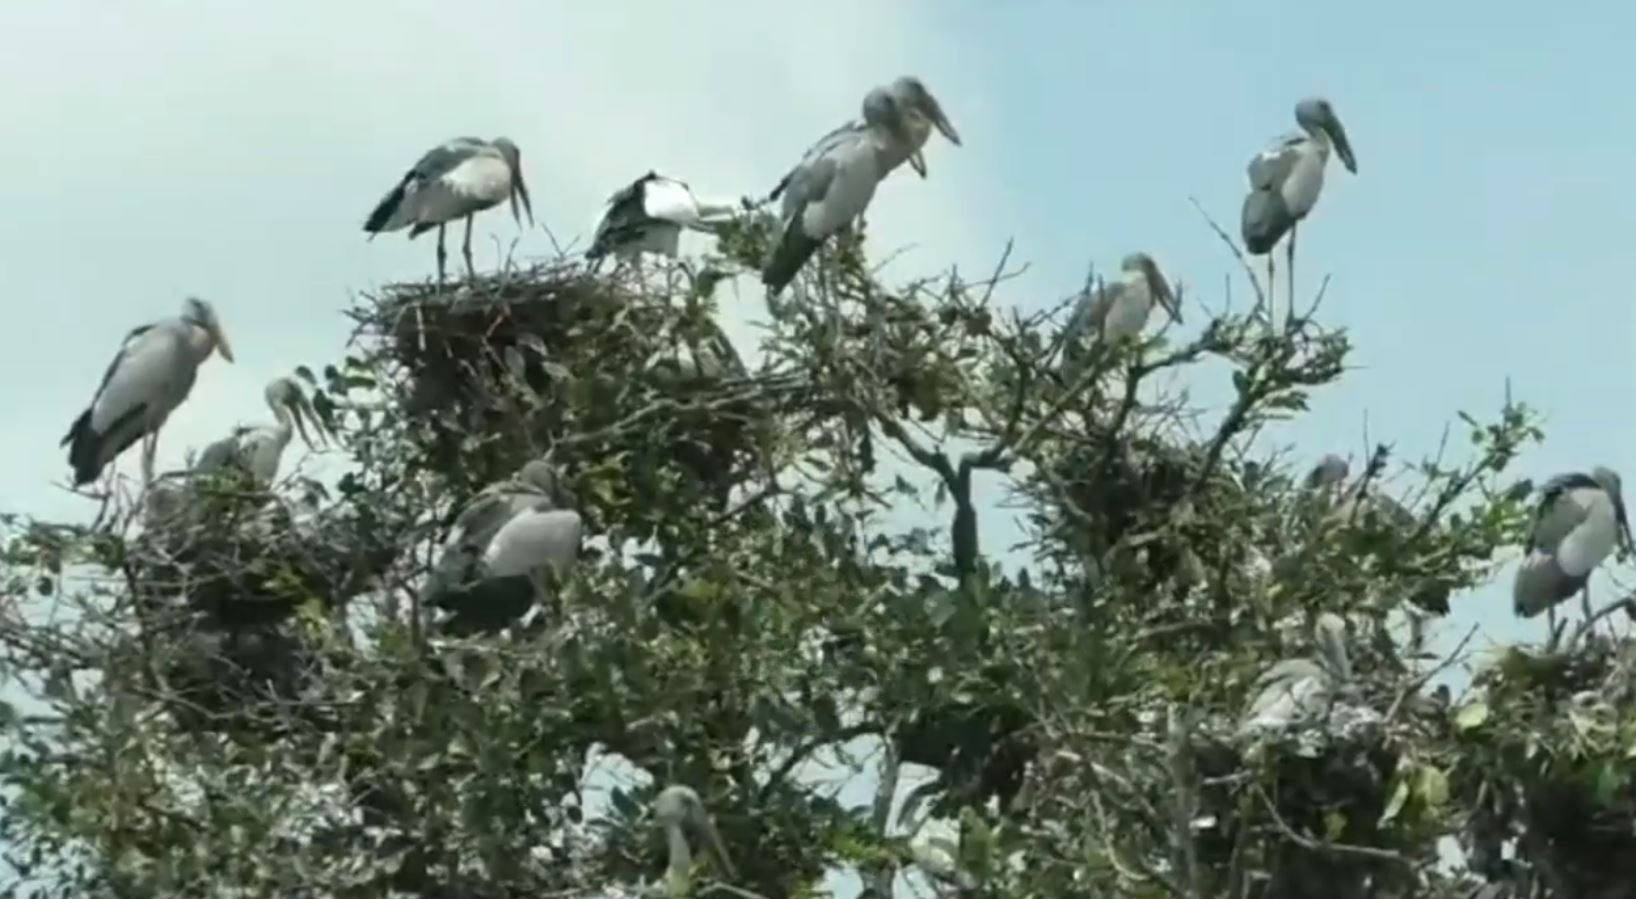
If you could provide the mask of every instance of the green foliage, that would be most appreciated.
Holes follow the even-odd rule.
[[[722,884],[767,897],[810,894],[831,865],[855,865],[877,890],[928,846],[903,819],[946,818],[959,837],[930,841],[951,861],[936,878],[962,891],[1019,896],[1307,896],[1316,882],[1340,895],[1434,895],[1455,885],[1433,869],[1439,836],[1468,833],[1477,815],[1539,815],[1538,795],[1578,797],[1628,827],[1636,727],[1623,694],[1573,706],[1564,687],[1615,669],[1611,654],[1506,658],[1476,696],[1451,710],[1422,694],[1432,672],[1417,639],[1394,638],[1393,627],[1440,612],[1485,578],[1527,521],[1527,491],[1501,479],[1523,445],[1540,437],[1526,408],[1507,404],[1493,424],[1470,420],[1469,448],[1414,467],[1412,492],[1400,491],[1387,446],[1368,459],[1358,500],[1319,497],[1254,437],[1342,375],[1348,339],[1300,317],[1274,331],[1255,316],[1218,315],[1190,342],[1118,347],[1066,368],[1057,325],[1008,292],[1008,262],[975,284],[951,275],[889,287],[866,271],[861,227],[819,254],[804,282],[779,304],[759,364],[740,358],[716,323],[718,286],[765,254],[767,224],[747,218],[700,269],[596,274],[566,262],[461,286],[395,285],[354,310],[361,337],[339,364],[297,369],[349,463],[333,489],[296,477],[268,495],[239,483],[179,481],[168,513],[116,507],[93,529],[7,519],[0,638],[7,673],[34,698],[3,707],[4,853],[47,896],[558,896],[661,877],[664,847],[648,808],[662,785],[690,784],[710,808],[736,870],[692,878],[696,893]],[[577,569],[503,633],[451,639],[416,592],[457,509],[478,490],[543,453],[559,469],[591,536]],[[1259,676],[1275,660],[1311,655],[1310,622],[1322,610],[1347,619],[1357,702],[1376,713],[1369,727],[1251,741],[1236,733]],[[860,739],[880,748],[888,784],[909,764],[935,771],[904,811],[845,804],[803,770]],[[977,477],[1003,478],[1027,527],[1027,566],[1002,568],[979,544],[980,522],[1004,515],[973,500]],[[1228,406],[1211,417],[1155,382],[1175,370],[1229,379]],[[587,760],[619,757],[648,776],[633,783],[587,772]]]

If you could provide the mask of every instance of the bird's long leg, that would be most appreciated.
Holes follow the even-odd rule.
[[[154,474],[157,440],[157,429],[145,435],[142,439],[142,471],[143,477],[142,490],[145,495],[154,478]]]
[[[1588,581],[1581,591],[1582,609],[1586,626],[1588,628],[1593,617],[1593,612]]]
[[[1293,322],[1295,315],[1295,271],[1294,266],[1298,228],[1298,222],[1292,226],[1287,247],[1287,295],[1288,314],[1286,320],[1286,328]]]
[[[471,247],[472,226],[473,216],[468,214],[465,221],[465,231],[462,249],[468,275],[468,280],[474,281],[476,279]]]
[[[1267,256],[1267,278],[1265,296],[1267,307],[1265,311],[1267,318],[1267,325],[1269,333],[1273,332],[1276,328],[1275,279],[1275,257],[1273,251],[1269,250]]]
[[[446,259],[445,234],[445,226],[439,223],[438,230],[438,237],[436,257],[437,261],[438,281],[440,286],[445,278]]]

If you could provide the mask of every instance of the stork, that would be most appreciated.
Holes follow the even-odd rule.
[[[469,278],[476,278],[471,249],[472,220],[475,213],[494,207],[509,198],[513,218],[520,226],[519,199],[532,227],[533,221],[530,198],[520,166],[520,150],[510,139],[501,136],[490,141],[460,136],[429,150],[376,205],[362,228],[371,235],[408,228],[410,240],[435,227],[438,231],[437,260],[439,282],[444,279],[446,262],[445,233],[446,223],[465,218],[465,232],[462,248]]]
[[[231,363],[234,355],[212,305],[200,298],[188,297],[179,316],[140,326],[131,331],[108,368],[89,406],[75,419],[60,445],[68,446],[75,487],[94,481],[112,460],[140,438],[143,442],[142,465],[144,488],[153,481],[158,434],[168,418],[189,395],[201,363],[214,351]]]

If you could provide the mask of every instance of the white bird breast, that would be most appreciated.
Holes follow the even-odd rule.
[[[864,212],[871,201],[879,180],[876,162],[875,142],[872,135],[865,133],[857,140],[837,150],[837,168],[822,202],[809,205],[803,212],[802,226],[806,234],[813,239],[826,238]]]
[[[496,533],[484,552],[484,563],[488,577],[507,577],[531,573],[549,564],[564,566],[573,563],[578,551],[583,521],[579,514],[571,510],[530,510],[514,516]]]
[[[442,176],[440,181],[459,196],[490,203],[496,203],[508,198],[511,188],[512,173],[506,161],[494,152],[482,152],[471,156]]]
[[[1117,340],[1138,335],[1146,325],[1154,302],[1145,276],[1128,274],[1123,280],[1121,288],[1115,297],[1104,322],[1103,333],[1108,340]]]
[[[1564,573],[1571,577],[1585,577],[1610,554],[1616,545],[1618,530],[1616,515],[1611,499],[1602,489],[1582,488],[1568,493],[1563,499],[1579,506],[1584,516],[1583,521],[1566,535],[1556,549],[1557,563]]]
[[[1325,166],[1328,155],[1327,148],[1315,140],[1309,138],[1298,143],[1294,150],[1296,158],[1288,176],[1280,187],[1281,196],[1289,212],[1297,218],[1305,216],[1315,204],[1322,190]]]
[[[643,210],[651,218],[682,224],[691,224],[697,222],[700,216],[697,201],[690,191],[680,183],[670,179],[658,179],[644,184]]]

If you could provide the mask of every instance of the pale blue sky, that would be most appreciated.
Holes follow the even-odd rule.
[[[818,134],[852,115],[869,85],[918,72],[941,98],[967,144],[930,146],[931,180],[897,176],[879,193],[870,219],[876,246],[917,245],[902,267],[987,266],[1010,236],[1033,269],[1008,295],[1032,307],[1072,290],[1089,262],[1111,268],[1126,251],[1145,248],[1210,304],[1233,263],[1187,201],[1191,194],[1234,231],[1248,156],[1292,125],[1292,104],[1305,93],[1326,94],[1348,127],[1359,159],[1357,178],[1336,169],[1301,239],[1303,283],[1334,274],[1325,319],[1352,329],[1359,369],[1286,433],[1312,458],[1330,449],[1360,454],[1362,425],[1412,456],[1432,448],[1458,408],[1486,415],[1499,405],[1504,377],[1548,414],[1549,443],[1523,461],[1533,476],[1604,462],[1631,472],[1632,424],[1613,409],[1632,376],[1633,315],[1624,265],[1636,220],[1626,161],[1636,158],[1636,133],[1621,86],[1636,84],[1626,39],[1636,14],[1619,4],[1370,3],[984,2],[485,2],[155,2],[126,5],[63,0],[0,5],[0,98],[9,138],[0,145],[0,256],[13,328],[0,398],[9,417],[0,505],[58,517],[86,515],[85,503],[53,486],[67,471],[57,440],[87,399],[122,333],[197,292],[217,304],[241,362],[211,361],[167,432],[162,464],[215,437],[240,417],[261,419],[260,384],[299,363],[320,364],[340,356],[350,292],[431,271],[431,244],[391,235],[366,244],[358,225],[376,199],[428,145],[456,134],[511,135],[521,146],[538,216],[563,239],[587,235],[606,194],[653,166],[715,194],[763,193]],[[1512,625],[1504,587],[1458,600],[1456,622],[1484,621],[1497,638],[1541,631]],[[494,265],[489,234],[508,242],[518,233],[505,214],[480,219],[479,265]],[[729,312],[738,323],[761,315],[760,287],[744,283]],[[521,238],[520,254],[543,254],[550,243],[539,230]],[[1191,305],[1187,334],[1205,317]]]

